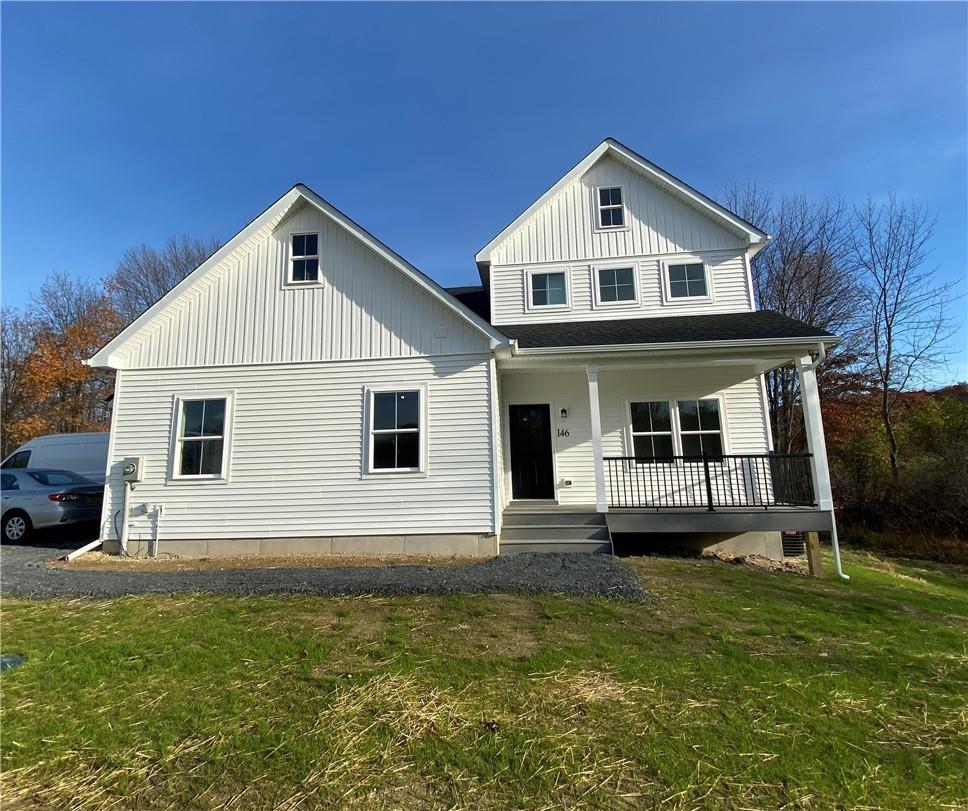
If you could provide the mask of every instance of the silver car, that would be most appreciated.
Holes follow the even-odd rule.
[[[35,469],[5,469],[0,474],[0,511],[2,527],[2,540],[10,542],[21,542],[27,539],[34,529],[100,520],[104,486],[69,471],[39,468]]]

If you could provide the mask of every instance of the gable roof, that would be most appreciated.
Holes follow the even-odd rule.
[[[479,315],[438,284],[304,184],[298,183],[250,222],[224,245],[169,291],[85,362],[92,367],[113,368],[112,357],[121,347],[134,337],[157,316],[207,273],[215,268],[250,238],[267,226],[276,227],[299,202],[305,201],[342,227],[430,295],[488,337],[494,346],[508,343],[506,337]]]
[[[654,183],[697,208],[722,224],[729,230],[746,238],[749,246],[763,245],[770,239],[769,235],[747,221],[610,136],[587,155],[500,232],[476,254],[475,258],[479,266],[489,265],[491,253],[515,229],[553,197],[564,187],[584,175],[600,160],[608,155],[615,156]]]
[[[822,340],[829,344],[840,340],[829,332],[773,311],[755,311],[719,314],[547,323],[536,323],[500,326],[501,331],[513,339],[520,350],[565,349],[616,347],[659,348],[680,344],[720,345],[742,343],[807,343]]]

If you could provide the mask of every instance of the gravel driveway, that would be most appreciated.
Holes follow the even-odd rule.
[[[410,594],[501,593],[539,594],[544,593],[638,599],[649,596],[634,573],[618,559],[604,554],[522,554],[502,556],[467,565],[402,565],[334,568],[262,569],[180,572],[113,572],[48,568],[45,562],[81,545],[83,538],[40,537],[30,546],[4,544],[0,550],[0,592],[7,596],[58,597],[116,597],[134,594],[165,594],[195,592],[215,592],[233,594],[399,595]]]

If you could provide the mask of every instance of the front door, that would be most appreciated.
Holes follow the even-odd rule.
[[[553,499],[555,495],[553,466],[550,405],[546,404],[529,405],[509,405],[509,430],[512,483],[512,498],[517,499]]]

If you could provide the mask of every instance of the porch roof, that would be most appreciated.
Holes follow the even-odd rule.
[[[829,332],[772,311],[761,310],[739,313],[623,319],[501,325],[496,328],[516,341],[520,349],[665,344],[682,344],[720,342],[793,341],[802,338],[805,342],[820,340],[833,342],[838,339]]]

